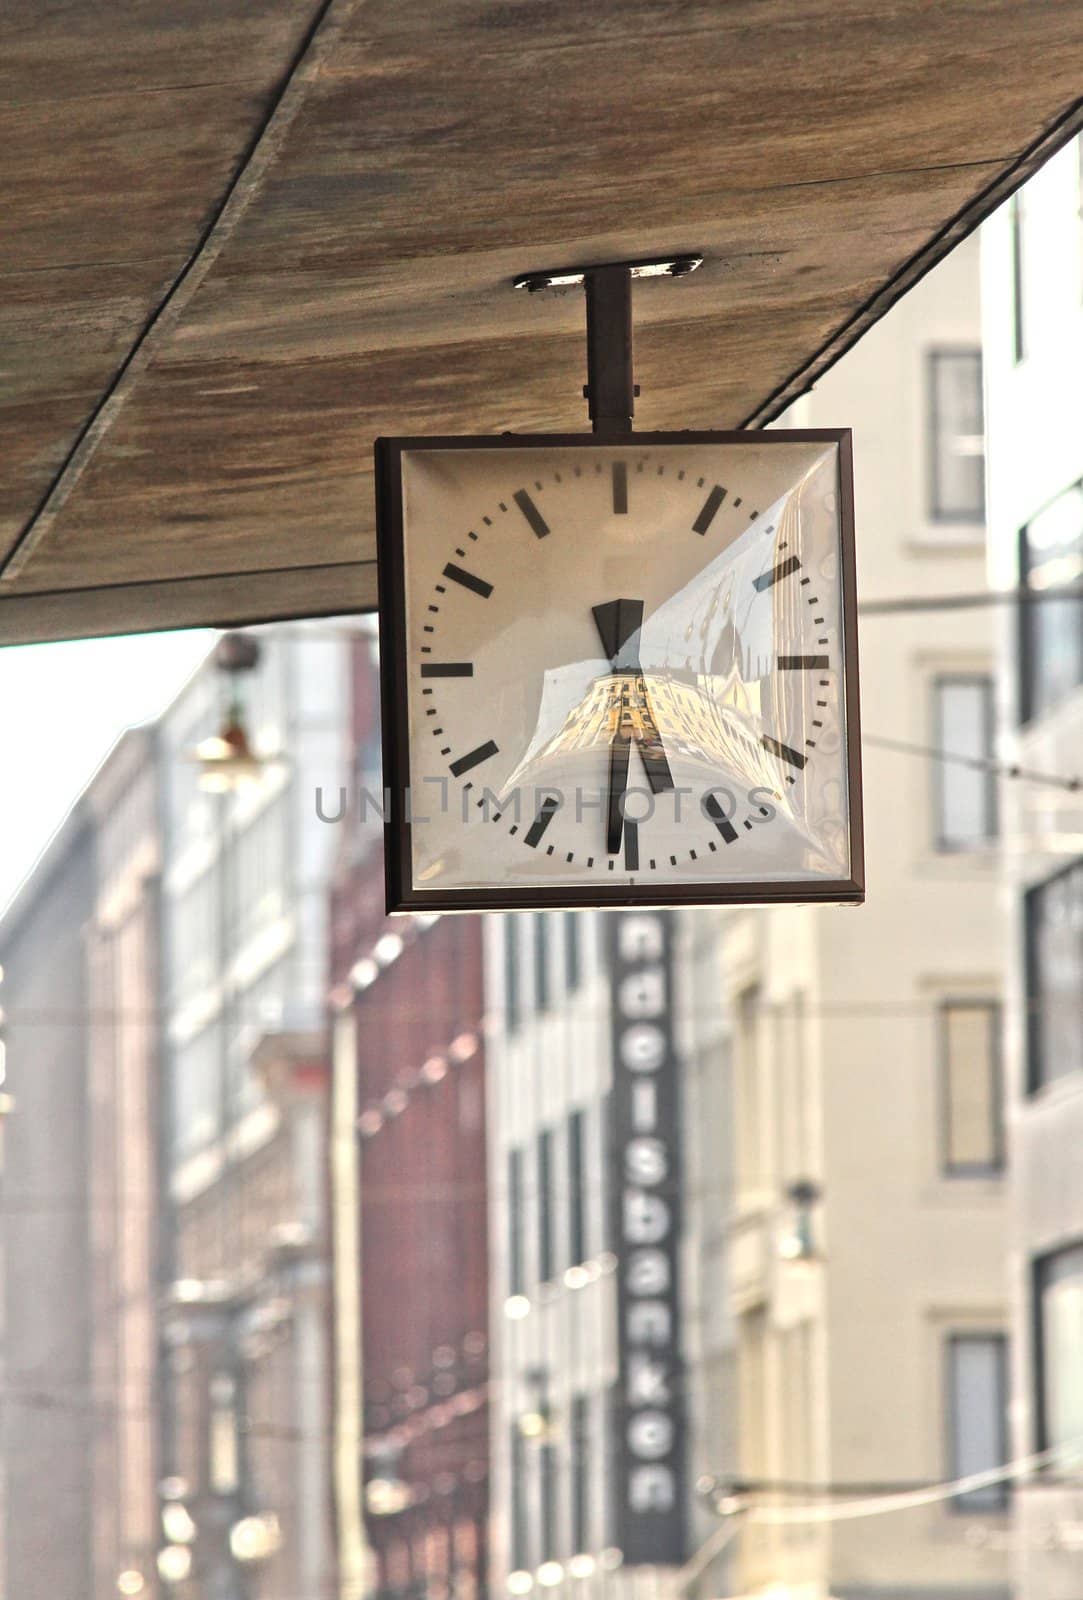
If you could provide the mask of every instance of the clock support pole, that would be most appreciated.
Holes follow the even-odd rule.
[[[683,277],[701,265],[703,256],[691,255],[645,261],[631,261],[528,274],[516,279],[515,286],[534,293],[544,289],[564,290],[582,284],[586,296],[587,384],[584,389],[593,432],[602,437],[631,433],[635,398],[640,391],[633,378],[632,280],[638,277]]]
[[[633,338],[631,268],[623,265],[602,267],[585,273],[587,357],[587,384],[584,389],[593,431],[597,436],[632,432],[635,395],[639,392],[633,377]]]

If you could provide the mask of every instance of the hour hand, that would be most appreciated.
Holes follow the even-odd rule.
[[[639,637],[643,620],[644,604],[642,600],[622,598],[593,607],[592,612],[605,655],[614,672],[639,670]]]

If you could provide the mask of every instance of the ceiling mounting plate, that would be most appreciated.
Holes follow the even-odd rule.
[[[535,293],[548,289],[562,290],[584,285],[590,276],[607,268],[619,267],[628,271],[632,279],[659,277],[683,277],[698,269],[703,264],[704,256],[695,253],[652,259],[602,263],[527,273],[517,276],[513,281],[513,287]]]

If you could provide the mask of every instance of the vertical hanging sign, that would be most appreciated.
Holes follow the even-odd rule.
[[[619,1379],[614,1415],[613,1484],[617,1540],[626,1564],[678,1564],[685,1559],[685,1420],[679,1313],[680,1167],[678,1081],[672,1031],[672,914],[666,911],[618,912],[607,918],[612,996],[611,1227],[617,1255]]]

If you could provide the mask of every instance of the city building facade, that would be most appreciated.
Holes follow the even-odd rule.
[[[735,1196],[726,1248],[737,1379],[736,1457],[714,1475],[722,1508],[734,1477],[750,1494],[734,1547],[741,1593],[785,1592],[806,1600],[1007,1595],[1006,1490],[1000,1483],[892,1511],[887,1501],[860,1517],[825,1513],[824,1502],[874,1498],[878,1488],[930,1489],[1006,1463],[1008,1320],[1003,1264],[1005,1142],[1000,1098],[1001,930],[997,884],[998,793],[992,772],[994,635],[988,610],[939,612],[940,597],[983,589],[986,576],[977,243],[969,242],[919,284],[786,416],[790,425],[854,424],[868,898],[863,910],[789,907],[722,915],[717,966],[729,1021]]]
[[[1019,781],[1005,787],[1003,868],[1010,927],[1007,955],[1005,1052],[1011,1185],[1011,1292],[1013,1316],[1013,1447],[1019,1457],[1043,1452],[1041,1470],[1018,1486],[1014,1539],[1018,1600],[1066,1600],[1078,1593],[1083,1529],[1083,931],[1083,812],[1075,779],[1083,777],[1083,453],[1077,378],[1083,356],[1083,142],[1076,140],[1058,153],[983,229],[983,292],[988,399],[991,586],[1000,591],[1021,591],[1019,604],[997,608],[1000,651],[999,700],[1004,759],[1037,774],[1063,775],[1059,784]]]
[[[83,933],[87,974],[89,1055],[87,1088],[88,1206],[91,1289],[90,1352],[95,1419],[89,1492],[93,1507],[93,1597],[108,1600],[126,1591],[150,1598],[159,1593],[157,1554],[162,1544],[157,1493],[160,1452],[157,1299],[163,1284],[158,1130],[160,1103],[160,844],[158,771],[154,728],[135,729],[124,734],[84,794],[83,803],[91,817],[95,847],[95,906]]]
[[[792,1595],[802,1600],[953,1596],[995,1600],[1007,1593],[1005,1492],[1000,1486],[892,1515],[827,1521],[807,1504],[893,1483],[917,1492],[1006,1462],[1008,1322],[1002,1267],[1004,1138],[1000,1104],[1001,933],[998,916],[996,787],[992,775],[994,638],[987,612],[943,620],[920,600],[984,586],[985,545],[978,258],[969,243],[913,291],[783,421],[791,426],[854,424],[860,597],[873,605],[861,636],[868,844],[875,871],[864,910],[789,908],[679,913],[666,919],[653,975],[627,976],[618,927],[649,949],[652,918],[541,913],[492,918],[486,935],[489,1014],[494,1360],[494,1593],[573,1588],[579,1593]],[[664,1052],[678,1079],[677,1136],[652,1125],[650,1154],[622,1142],[621,1029],[627,1004],[673,1033]],[[673,1491],[682,1500],[680,1522],[645,1541],[615,1497],[638,1443],[658,1452],[673,1437],[682,1440]],[[675,1184],[680,1300],[644,1315],[622,1277],[642,1268],[627,1223],[659,1226]],[[655,1397],[648,1434],[631,1410],[643,1381]],[[665,1120],[664,1072],[639,1105]],[[645,1362],[635,1332],[650,1326],[658,1342]],[[877,600],[912,604],[874,617]]]
[[[84,939],[95,912],[95,854],[92,822],[84,805],[71,813],[8,908],[0,928],[8,1114],[5,1118],[3,1188],[0,1201],[4,1317],[1,1402],[5,1513],[0,1545],[3,1594],[41,1600],[56,1595],[115,1594],[115,1571],[108,1591],[93,1587],[97,1545],[88,1485],[95,1469],[96,1401],[116,1407],[116,1389],[96,1393],[93,1363],[89,1111],[88,969]]]
[[[488,1209],[481,918],[385,915],[375,662],[359,646],[354,679],[354,779],[343,822],[332,926],[334,1085],[331,1162],[336,1274],[336,1505],[344,1595],[408,1600],[488,1600],[489,1480]]]
[[[316,789],[336,790],[348,771],[349,638],[340,626],[325,624],[259,630],[259,658],[240,689],[242,716],[263,766],[253,781],[208,794],[195,750],[221,726],[232,692],[213,656],[200,668],[160,721],[163,804],[162,924],[165,1080],[163,1230],[169,1280],[160,1305],[163,1363],[162,1564],[177,1592],[224,1600],[284,1600],[329,1592],[335,1579],[331,1502],[330,1274],[326,1169],[329,1057],[325,1028],[329,885],[336,847],[335,830],[317,815]]]

